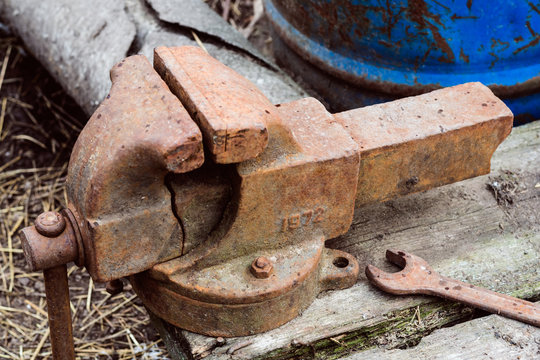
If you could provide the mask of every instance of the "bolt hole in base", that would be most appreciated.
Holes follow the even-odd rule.
[[[344,268],[348,266],[349,265],[349,261],[347,258],[343,257],[336,257],[333,261],[333,265],[339,268]]]

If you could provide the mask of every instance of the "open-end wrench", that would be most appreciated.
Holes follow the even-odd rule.
[[[389,261],[403,269],[396,273],[387,273],[372,265],[368,265],[365,271],[368,278],[376,287],[393,294],[418,294],[433,295],[460,302],[483,310],[527,323],[535,326],[540,327],[540,307],[530,302],[482,288],[440,275],[432,269],[426,261],[419,257],[402,251],[387,250],[386,257]]]

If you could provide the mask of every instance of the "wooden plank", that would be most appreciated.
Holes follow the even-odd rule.
[[[472,360],[489,358],[494,359],[538,359],[540,355],[540,329],[536,327],[498,316],[492,315],[470,321],[448,328],[437,330],[425,338],[415,347],[402,350],[398,349],[390,350],[374,349],[352,355],[345,358],[347,360],[390,360],[413,359],[468,359]]]
[[[540,206],[540,122],[535,122],[515,129],[494,155],[491,174],[417,194],[356,210],[352,227],[346,235],[328,242],[328,246],[348,251],[357,256],[362,266],[370,263],[388,270],[392,269],[384,259],[384,251],[388,248],[403,249],[423,257],[441,274],[523,298],[533,298],[540,295],[540,215],[537,210]],[[377,346],[390,349],[399,346],[415,344],[426,334],[443,325],[470,319],[472,310],[457,304],[419,296],[391,296],[374,289],[362,274],[353,288],[322,294],[301,316],[279,328],[266,333],[248,337],[228,339],[224,343],[205,336],[183,332],[187,346],[183,349],[195,358],[219,359],[228,357],[281,359],[295,357],[337,358],[353,351]],[[497,201],[491,188],[501,188]],[[504,194],[508,200],[501,200]]]

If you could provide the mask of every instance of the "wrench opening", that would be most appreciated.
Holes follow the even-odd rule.
[[[403,269],[405,268],[407,262],[406,261],[407,254],[405,252],[388,249],[386,252],[386,256],[387,260]]]
[[[367,265],[365,271],[367,278],[375,285],[379,288],[387,292],[394,294],[405,294],[416,293],[418,289],[416,278],[420,276],[430,275],[432,271],[426,263],[421,261],[419,264],[418,258],[403,251],[392,250],[390,249],[386,251],[386,259],[403,270],[393,273],[388,273],[372,265]]]

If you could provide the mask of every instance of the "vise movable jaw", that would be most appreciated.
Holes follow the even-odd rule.
[[[67,180],[68,202],[63,217],[69,221],[61,233],[44,232],[40,224],[22,230],[25,254],[32,270],[45,269],[72,261],[85,266],[96,282],[128,277],[138,295],[152,312],[183,329],[215,336],[239,336],[270,330],[296,317],[321,291],[351,287],[357,280],[359,265],[353,255],[324,247],[325,240],[347,233],[355,207],[488,173],[493,152],[511,130],[513,116],[508,108],[480,83],[470,83],[415,97],[331,115],[316,99],[308,98],[274,106],[253,84],[196,47],[160,48],[155,49],[154,67],[142,56],[128,57],[111,69],[112,89],[107,97],[95,112],[77,140],[70,161]]]

